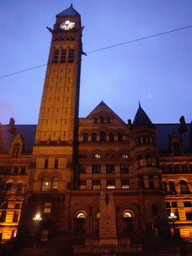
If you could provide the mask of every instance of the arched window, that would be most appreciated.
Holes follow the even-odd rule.
[[[11,195],[11,193],[12,183],[8,183],[6,187],[6,194],[7,196]]]
[[[86,218],[85,213],[81,212],[79,212],[76,217],[77,219],[80,218],[85,218],[85,216]]]
[[[100,141],[102,142],[106,142],[106,133],[102,131],[100,133]]]
[[[58,178],[56,177],[55,176],[52,180],[52,191],[57,191],[58,189]]]
[[[17,195],[21,195],[23,191],[22,192],[23,188],[23,186],[20,182],[17,186],[17,190],[16,193]]]
[[[91,157],[98,159],[96,158],[100,158],[102,157],[98,154],[95,154]]]
[[[180,190],[182,194],[184,194],[187,193],[185,194],[189,193],[189,190],[187,182],[185,180],[181,180],[180,183]]]
[[[124,230],[124,231],[129,232],[133,230],[132,221],[132,215],[130,211],[125,211],[123,214],[124,224],[123,222]]]
[[[107,154],[106,157],[107,158],[113,158],[115,157],[111,154]]]
[[[169,183],[170,194],[176,194],[175,190],[175,186],[173,182],[171,180]]]
[[[13,148],[13,150],[12,157],[13,157],[17,158],[19,154],[19,152],[20,144],[18,143],[16,143]]]
[[[154,203],[152,206],[152,216],[154,217],[158,216],[158,212],[157,207]]]
[[[122,158],[128,158],[128,155],[124,153],[119,156]]]
[[[147,165],[149,167],[151,167],[151,158],[150,154],[148,154],[146,155]]]
[[[44,177],[42,180],[42,184],[41,189],[43,191],[47,191],[48,189],[49,181],[48,183],[48,178]]]
[[[78,234],[84,233],[85,229],[85,220],[86,216],[84,212],[78,212],[76,216],[76,233],[80,233]]]

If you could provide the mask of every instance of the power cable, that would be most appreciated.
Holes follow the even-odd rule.
[[[116,47],[127,44],[132,43],[139,41],[144,40],[155,37],[171,33],[182,30],[190,28],[192,28],[192,26],[188,26],[186,27],[181,28],[173,30],[172,30],[165,32],[160,33],[153,35],[140,38],[133,40],[118,44],[106,47],[91,51],[86,53],[86,55],[89,54],[100,51]],[[38,68],[42,67],[47,65],[48,64],[45,64],[38,66],[30,68],[29,68],[25,70],[20,71],[6,75],[0,77],[0,79],[3,78],[17,74],[32,70]]]

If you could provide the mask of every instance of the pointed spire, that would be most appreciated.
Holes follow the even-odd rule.
[[[62,12],[55,16],[78,16],[76,15],[80,16],[80,14],[73,8],[73,4],[71,2],[71,6]]]
[[[153,127],[154,129],[154,127],[151,121],[143,109],[141,108],[140,101],[139,102],[139,107],[135,116],[133,123],[133,127],[146,125],[149,126]]]

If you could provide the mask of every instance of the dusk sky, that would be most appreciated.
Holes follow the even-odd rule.
[[[140,100],[141,106],[150,118],[153,123],[178,123],[182,114],[188,124],[192,119],[192,50],[191,46],[192,38],[192,28],[185,29],[170,33],[91,53],[92,51],[134,40],[185,27],[192,26],[192,4],[191,0],[88,0],[68,0],[64,1],[58,0],[0,0],[0,9],[1,24],[0,28],[1,40],[0,44],[1,60],[0,78],[0,122],[7,125],[12,116],[17,124],[37,124],[46,68],[45,66],[7,77],[2,77],[10,74],[42,65],[47,64],[51,40],[51,33],[45,28],[54,26],[56,19],[56,15],[69,7],[73,1],[73,7],[81,16],[82,26],[85,26],[82,39],[83,50],[88,56],[82,56],[82,62],[80,92],[80,117],[86,117],[102,100],[121,118],[127,123],[127,118],[133,120],[138,108],[138,101]]]

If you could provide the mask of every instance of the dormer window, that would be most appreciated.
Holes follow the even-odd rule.
[[[173,142],[173,147],[174,155],[176,156],[180,156],[181,154],[180,146],[178,142]]]
[[[13,148],[13,150],[12,157],[16,157],[17,158],[19,154],[20,144],[18,143],[16,143]]]

